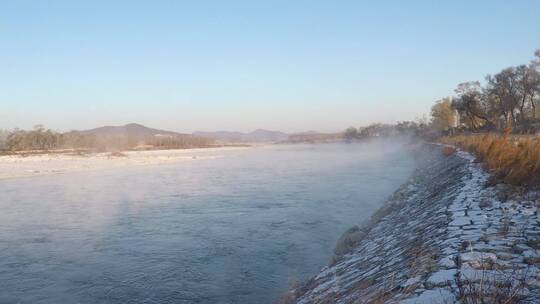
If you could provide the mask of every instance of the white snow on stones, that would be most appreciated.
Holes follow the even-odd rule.
[[[510,198],[507,193],[499,194],[507,189],[503,186],[485,187],[489,176],[470,154],[459,151],[456,158],[442,158],[438,153],[427,157],[425,167],[419,169],[409,182],[402,186],[383,207],[384,215],[366,227],[366,236],[351,253],[339,258],[335,264],[326,268],[305,286],[305,291],[296,302],[301,303],[327,302],[332,303],[368,303],[382,300],[391,303],[452,303],[456,301],[456,279],[472,281],[498,277],[506,277],[515,273],[527,273],[530,277],[527,281],[527,295],[533,304],[540,296],[540,217],[538,213],[540,194]]]
[[[466,252],[460,254],[460,259],[464,262],[483,262],[490,261],[494,262],[497,260],[497,256],[493,253],[481,252]]]
[[[450,223],[448,224],[451,226],[460,226],[471,225],[471,219],[468,217],[462,216],[464,217],[458,217],[455,219]]]
[[[450,255],[451,256],[446,256],[443,258],[439,260],[439,265],[440,265],[446,268],[452,268],[456,267],[455,258],[454,256]]]
[[[421,278],[417,276],[418,277],[409,278],[403,285],[404,287],[408,287],[414,285],[415,285],[421,282]]]
[[[436,288],[438,289],[427,290],[423,292],[418,296],[400,301],[400,303],[405,304],[422,304],[445,303],[455,303],[455,296],[450,290],[444,289]]]
[[[457,271],[457,269],[446,269],[444,270],[440,270],[434,273],[427,279],[426,283],[428,284],[437,285],[442,285],[440,284],[446,285],[450,282],[454,281]]]

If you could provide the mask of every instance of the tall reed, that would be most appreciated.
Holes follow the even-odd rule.
[[[475,135],[464,135],[449,137],[444,137],[439,140],[443,143],[454,145],[475,155],[478,161],[482,162],[492,174],[492,182],[497,183],[501,182],[518,186],[540,186],[540,138],[536,137],[513,137],[506,134],[501,135],[495,134],[477,134]]]

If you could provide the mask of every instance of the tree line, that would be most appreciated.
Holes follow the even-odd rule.
[[[62,133],[56,132],[50,129],[46,129],[41,125],[36,125],[33,130],[26,130],[16,129],[12,131],[4,130],[0,131],[0,150],[19,151],[48,150],[63,149],[89,149],[96,148],[98,141],[95,135],[89,134],[83,134],[71,132],[69,133]]]
[[[431,109],[431,126],[438,131],[448,131],[454,129],[476,131],[511,131],[515,133],[534,133],[540,129],[540,49],[535,52],[535,58],[527,64],[508,67],[493,75],[487,75],[483,84],[478,81],[472,81],[459,84],[455,90],[455,96],[444,98],[438,101]]]
[[[473,81],[458,84],[454,96],[446,97],[439,100],[431,107],[430,120],[422,119],[415,121],[406,121],[391,125],[387,124],[375,124],[365,127],[350,127],[343,132],[343,136],[346,141],[382,136],[409,135],[432,138],[439,135],[467,131],[477,132],[500,131],[526,134],[540,132],[540,49],[534,53],[535,58],[527,64],[508,67],[493,75],[486,75],[484,83]]]
[[[74,131],[65,133],[56,132],[50,129],[46,129],[41,125],[36,125],[33,130],[26,130],[16,129],[12,131],[0,130],[0,150],[9,151],[33,151],[62,150],[60,149],[75,150],[110,151],[133,149],[154,149],[158,148],[162,149],[183,148],[205,147],[213,144],[213,140],[206,138],[188,135],[182,136],[161,136],[131,137],[126,135],[104,136],[98,136],[94,134],[88,134]]]
[[[342,137],[348,142],[370,138],[379,137],[405,136],[424,137],[429,133],[429,124],[426,119],[417,119],[417,121],[406,121],[398,122],[395,124],[387,124],[377,123],[362,127],[357,128],[353,127],[350,127],[345,130]]]

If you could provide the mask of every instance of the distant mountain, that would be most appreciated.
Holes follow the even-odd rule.
[[[150,128],[134,123],[121,126],[106,126],[88,130],[78,131],[72,131],[64,134],[68,146],[88,148],[109,151],[117,151],[133,149],[138,150],[163,149],[175,149],[198,148],[211,147],[215,146],[214,139],[195,136],[191,134],[178,133],[176,132]]]
[[[72,131],[81,134],[93,134],[99,137],[125,137],[133,139],[145,139],[149,137],[163,136],[178,137],[189,137],[193,136],[198,137],[202,137],[214,139],[223,142],[231,143],[266,142],[278,142],[287,140],[290,136],[287,134],[282,132],[259,129],[249,133],[222,131],[212,132],[195,132],[192,134],[177,133],[177,132],[149,128],[139,124],[131,123],[121,126],[106,126],[88,130],[76,131]]]
[[[296,133],[291,134],[291,136],[296,135],[313,135],[322,134],[322,133],[317,131],[311,130],[309,131],[307,131]]]
[[[261,141],[271,141],[273,142],[278,141],[282,141],[288,139],[288,134],[281,132],[277,131],[273,131],[261,129],[257,129],[257,130],[247,134],[246,135],[248,139],[256,142]]]
[[[179,133],[175,132],[156,129],[146,127],[142,125],[134,123],[130,123],[122,126],[106,126],[93,129],[89,130],[77,131],[73,131],[83,134],[93,134],[97,136],[109,137],[120,136],[125,136],[131,138],[143,138],[162,135],[163,136],[170,136],[175,137],[190,136],[187,134]]]
[[[194,132],[193,135],[198,136],[212,138],[220,141],[227,142],[277,142],[287,140],[289,137],[289,135],[285,133],[277,131],[273,131],[261,129],[256,130],[248,133],[236,132],[225,131],[209,132]]]

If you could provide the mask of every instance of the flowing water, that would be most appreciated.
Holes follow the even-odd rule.
[[[399,144],[371,143],[367,144],[340,144],[272,146],[235,151],[208,151],[219,158],[153,166],[75,173],[0,181],[0,303],[270,303],[294,281],[309,278],[329,262],[336,241],[346,229],[367,219],[412,172],[416,164],[411,152]]]

